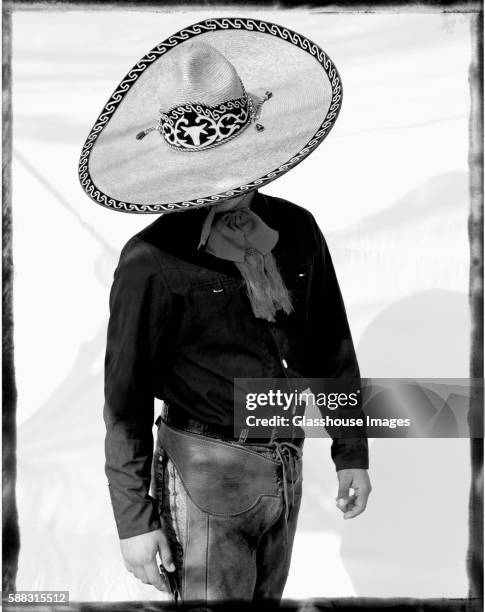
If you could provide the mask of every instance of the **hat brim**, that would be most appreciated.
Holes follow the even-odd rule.
[[[221,18],[202,21],[178,32],[156,47],[137,63],[118,86],[105,106],[84,144],[79,165],[79,175],[82,187],[95,202],[118,211],[134,213],[159,213],[176,211],[218,202],[260,187],[279,177],[306,158],[325,138],[333,126],[340,110],[342,99],[342,89],[339,75],[332,61],[320,47],[306,38],[281,26],[253,19]],[[160,106],[160,92],[181,47],[195,37],[215,47],[234,65],[247,91],[261,98],[268,89],[274,95],[264,103],[258,121],[265,129],[258,132],[252,124],[234,139],[208,150],[190,152],[171,149],[156,130],[141,140],[135,139],[138,132],[156,123]]]

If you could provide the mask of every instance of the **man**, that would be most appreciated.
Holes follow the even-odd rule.
[[[272,428],[265,437],[258,437],[236,423],[234,411],[234,378],[306,380],[310,377],[359,382],[359,372],[344,306],[327,245],[311,213],[283,199],[266,196],[255,189],[302,159],[326,135],[336,117],[341,96],[336,72],[328,57],[320,64],[301,51],[324,52],[300,36],[301,49],[286,42],[288,31],[262,21],[254,32],[254,20],[207,20],[180,32],[156,49],[170,50],[140,75],[107,124],[103,112],[86,143],[79,169],[85,191],[99,203],[133,212],[183,210],[177,214],[166,214],[130,239],[122,251],[112,287],[105,368],[106,472],[125,565],[137,578],[186,601],[280,600],[286,581],[301,497],[303,431]],[[370,489],[366,435],[335,437],[331,448],[339,483],[337,504],[347,519],[364,511]],[[272,86],[264,95],[255,95],[258,72],[265,61],[275,68],[265,82]],[[164,402],[153,453],[153,405],[155,396]],[[112,112],[127,87],[123,82],[105,108]],[[161,107],[158,123],[149,122],[153,99]],[[284,84],[292,75],[295,91]],[[135,69],[127,77],[130,87]]]

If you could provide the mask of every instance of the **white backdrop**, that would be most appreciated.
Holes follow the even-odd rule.
[[[145,11],[34,11],[14,13],[13,26],[15,341],[18,394],[18,498],[21,534],[21,551],[17,589],[69,589],[72,600],[160,599],[164,596],[126,573],[121,558],[103,470],[103,366],[109,290],[119,251],[128,238],[154,218],[119,214],[94,205],[83,193],[76,178],[79,152],[92,124],[117,83],[141,56],[177,29],[204,18],[226,14],[258,17],[286,25],[316,41],[329,53],[341,73],[344,89],[343,110],[331,135],[309,159],[262,191],[295,201],[313,211],[328,240],[347,307],[363,375],[382,377],[467,377],[469,347],[467,214],[468,210],[467,125],[469,107],[467,72],[471,50],[469,16],[456,14],[328,14],[297,11],[220,10],[164,13]],[[465,564],[469,467],[467,440],[376,440],[371,442],[371,473],[374,489],[366,514],[345,523],[334,506],[336,479],[326,440],[309,440],[306,445],[305,492],[286,597],[377,596],[458,597],[467,595]]]

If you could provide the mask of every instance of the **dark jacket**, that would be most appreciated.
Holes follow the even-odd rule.
[[[110,309],[105,366],[105,378],[106,470],[114,513],[120,538],[128,538],[160,527],[156,503],[149,495],[153,446],[154,397],[160,398],[181,414],[220,426],[230,426],[233,415],[233,378],[276,378],[304,376],[309,378],[354,377],[359,380],[359,371],[343,302],[326,242],[311,213],[285,200],[256,193],[250,208],[279,233],[279,240],[273,252],[285,283],[294,296],[295,312],[289,315],[279,312],[275,323],[254,317],[239,271],[235,265],[197,249],[202,225],[208,209],[198,209],[164,215],[129,240],[122,251],[110,295]],[[332,454],[336,469],[368,467],[367,439],[333,439]]]

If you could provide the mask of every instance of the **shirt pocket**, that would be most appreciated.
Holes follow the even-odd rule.
[[[295,309],[306,308],[308,302],[313,270],[312,260],[282,260],[279,264],[280,271],[286,286],[290,293]]]
[[[229,312],[233,312],[241,308],[242,296],[244,283],[242,279],[234,278],[220,278],[192,285],[188,293],[188,299],[192,320],[216,325],[221,322],[221,318]]]

